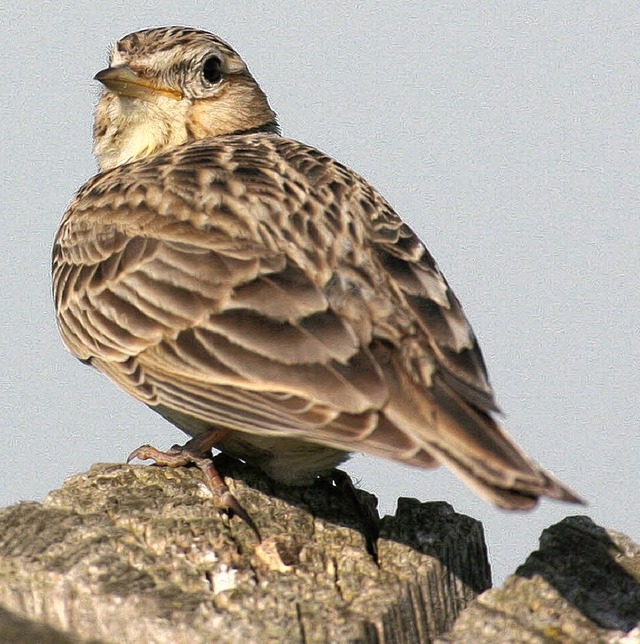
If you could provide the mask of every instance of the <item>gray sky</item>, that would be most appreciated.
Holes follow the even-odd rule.
[[[179,2],[157,1],[148,5],[119,2],[32,3],[0,8],[3,72],[0,78],[0,105],[4,136],[1,149],[0,212],[0,411],[4,437],[0,483],[0,505],[41,497],[95,462],[121,462],[132,449],[145,442],[167,447],[185,436],[66,353],[57,335],[50,292],[50,247],[60,219],[73,194],[97,169],[91,154],[92,111],[99,89],[91,76],[105,65],[108,45],[131,30],[175,23],[205,28],[225,38],[241,53],[277,110],[285,134],[321,148],[367,177],[426,242],[463,304],[479,338],[509,432],[527,452],[591,502],[587,510],[549,501],[530,514],[509,514],[483,503],[446,470],[420,471],[370,457],[356,457],[346,469],[380,498],[383,512],[392,512],[397,496],[446,501],[484,523],[495,577],[499,582],[535,548],[542,529],[568,515],[586,512],[598,523],[640,539],[640,376],[640,233],[639,2],[505,2],[357,3],[241,2]]]

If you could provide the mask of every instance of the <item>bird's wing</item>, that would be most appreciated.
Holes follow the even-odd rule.
[[[530,507],[540,493],[559,497],[564,491],[522,454],[487,412],[495,408],[480,351],[458,303],[423,245],[368,184],[354,173],[309,147],[274,136],[261,135],[198,142],[152,158],[116,168],[89,181],[68,209],[55,242],[53,264],[55,298],[61,334],[74,355],[93,364],[142,401],[232,429],[299,437],[349,451],[361,450],[425,466],[444,461],[488,499],[508,507]]]
[[[457,298],[425,246],[407,225],[401,222],[390,209],[379,209],[386,217],[380,217],[376,230],[378,237],[374,237],[375,251],[379,261],[401,291],[432,351],[442,378],[466,400],[484,411],[499,411],[489,382],[483,357],[478,342]]]
[[[279,176],[261,174],[262,161],[251,164],[252,148],[242,149],[243,165],[227,160],[233,171],[218,172],[231,152],[222,147],[199,147],[184,155],[168,155],[154,165],[138,162],[96,177],[81,190],[66,215],[55,242],[53,256],[54,294],[62,338],[74,355],[104,371],[124,389],[150,406],[163,405],[211,422],[254,432],[268,431],[311,438],[347,449],[358,449],[350,442],[371,431],[388,394],[381,370],[351,326],[332,310],[319,274],[309,274],[299,266],[304,260],[281,248],[288,245],[272,227],[262,225],[260,219],[270,222],[287,217],[282,205],[295,211],[306,197],[301,190],[284,205]]]

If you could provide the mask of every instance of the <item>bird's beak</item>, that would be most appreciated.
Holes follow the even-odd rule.
[[[150,100],[155,96],[161,94],[179,100],[182,98],[182,94],[174,89],[164,86],[157,85],[143,78],[126,65],[106,68],[98,72],[93,78],[100,82],[111,91],[121,96]]]

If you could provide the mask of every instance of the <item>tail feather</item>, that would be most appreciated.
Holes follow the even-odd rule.
[[[575,493],[538,465],[523,452],[490,415],[474,406],[434,373],[429,387],[420,386],[398,365],[393,365],[393,358],[385,367],[394,371],[386,376],[391,389],[390,399],[383,412],[387,419],[411,437],[415,443],[456,474],[463,482],[480,496],[500,507],[508,509],[530,509],[536,505],[539,497],[544,496],[575,503],[585,503]],[[403,461],[401,453],[394,457]]]

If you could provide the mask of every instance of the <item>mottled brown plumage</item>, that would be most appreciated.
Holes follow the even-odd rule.
[[[505,508],[530,508],[541,495],[576,502],[578,497],[525,456],[492,418],[496,407],[479,346],[457,300],[426,248],[379,194],[356,173],[309,146],[281,137],[268,101],[237,54],[216,36],[186,28],[165,28],[133,33],[116,44],[109,69],[96,75],[106,87],[96,112],[95,150],[103,171],[85,184],[68,209],[55,240],[53,266],[55,300],[61,336],[73,354],[103,372],[126,391],[163,415],[191,436],[208,437],[218,449],[256,463],[271,477],[302,484],[340,463],[351,451],[362,451],[422,467],[446,464],[482,497]]]

